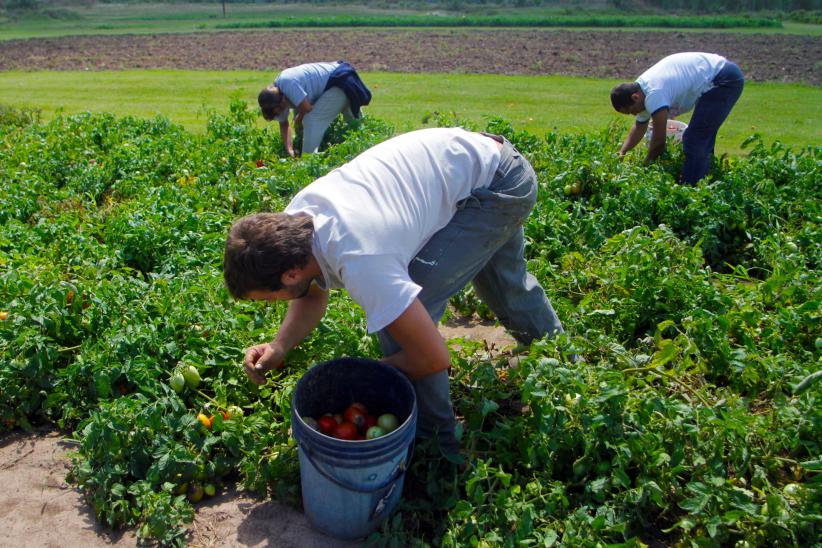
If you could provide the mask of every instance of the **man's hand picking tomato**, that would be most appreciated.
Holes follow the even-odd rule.
[[[267,343],[253,346],[247,349],[244,361],[244,369],[250,380],[257,385],[261,385],[265,383],[265,376],[267,372],[273,369],[280,369],[284,367],[284,359],[285,351],[280,347],[272,343]]]

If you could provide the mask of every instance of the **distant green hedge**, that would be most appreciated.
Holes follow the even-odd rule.
[[[290,16],[275,20],[218,24],[215,28],[222,29],[256,28],[317,27],[655,27],[678,28],[733,28],[738,27],[769,28],[778,28],[783,25],[779,20],[766,18],[755,18],[740,16],[663,16],[559,15],[538,17],[528,16],[435,16],[431,15],[415,16],[319,16]]]

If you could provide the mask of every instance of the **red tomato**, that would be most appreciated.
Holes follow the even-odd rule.
[[[366,416],[361,410],[361,409],[352,405],[345,411],[344,416],[344,421],[353,423],[359,431],[363,431],[366,423]]]
[[[365,424],[366,430],[371,427],[376,425],[378,420],[377,416],[368,414],[370,415],[366,415],[366,422]]]
[[[364,415],[368,415],[368,411],[366,406],[360,402],[353,402],[349,407],[357,408],[361,410]]]
[[[345,440],[354,440],[357,438],[358,434],[356,426],[350,422],[343,422],[335,426],[333,433],[334,437]]]
[[[332,435],[335,427],[337,426],[336,420],[331,416],[324,415],[317,420],[318,427],[320,432],[326,435]]]
[[[221,410],[220,412],[223,417],[223,418],[225,421],[229,420],[231,416],[229,412],[226,410]]]

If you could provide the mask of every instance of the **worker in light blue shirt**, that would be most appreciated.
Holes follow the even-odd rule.
[[[278,120],[283,143],[289,156],[295,156],[292,127],[289,121],[289,112],[294,110],[293,125],[303,127],[302,153],[313,153],[318,150],[326,131],[336,117],[341,113],[347,122],[359,117],[361,107],[370,103],[371,94],[351,65],[343,61],[304,64],[283,70],[273,84],[262,90],[258,97],[262,115],[268,121]]]

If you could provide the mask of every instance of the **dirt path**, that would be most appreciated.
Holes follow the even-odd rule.
[[[66,482],[70,456],[76,445],[53,429],[42,429],[32,433],[16,431],[0,438],[0,484],[3,488],[0,504],[0,547],[18,548],[24,546],[52,548],[80,547],[89,548],[106,546],[131,547],[138,545],[135,531],[114,531],[98,522],[91,507],[84,501],[80,491]],[[349,548],[360,544],[338,541],[313,530],[303,514],[275,501],[260,498],[232,488],[197,505],[195,520],[190,528],[189,547],[258,546],[312,548]],[[493,323],[459,319],[440,327],[443,336],[485,341],[485,347],[494,354],[513,346],[514,340]]]
[[[10,434],[0,440],[0,482],[3,486],[3,495],[0,499],[0,528],[3,532],[0,545],[9,547],[32,546],[52,547],[113,545],[122,546],[136,546],[136,538],[133,532],[112,532],[98,523],[90,506],[83,501],[79,492],[66,483],[65,478],[69,468],[69,452],[73,447],[72,443],[65,442],[59,433],[49,430],[41,430],[34,433],[16,432]]]
[[[55,430],[40,430],[33,433],[16,432],[0,440],[0,482],[4,487],[4,494],[0,501],[0,547],[34,546],[51,548],[112,546],[131,547],[138,545],[135,531],[115,531],[97,522],[92,510],[77,489],[66,483],[65,478],[69,468],[70,452],[75,446]],[[276,502],[257,498],[234,488],[197,505],[195,520],[191,526],[190,547],[240,546],[263,546],[321,548],[352,547],[358,544],[337,541],[313,530],[303,514]]]
[[[346,59],[361,71],[436,72],[588,76],[631,80],[663,56],[680,51],[707,51],[719,53],[737,62],[751,81],[805,82],[817,85],[822,84],[822,39],[810,36],[763,34],[602,31],[526,30],[337,30],[314,31],[229,32],[186,34],[98,36],[80,36],[44,39],[0,41],[0,70],[104,70],[161,68],[226,70],[241,69],[277,71],[284,67],[317,60]]]

